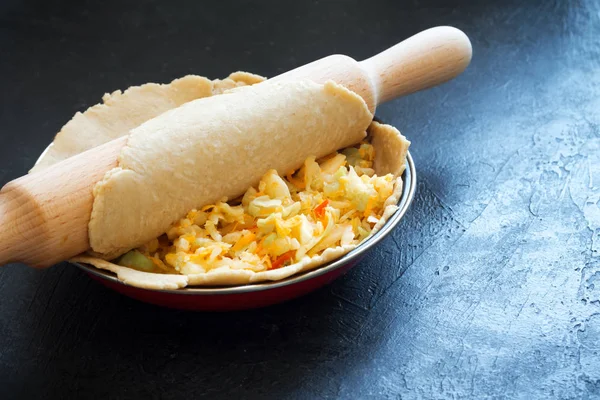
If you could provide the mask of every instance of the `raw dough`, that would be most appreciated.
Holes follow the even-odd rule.
[[[338,258],[357,247],[356,245],[327,248],[322,254],[311,258],[307,256],[297,263],[277,269],[259,272],[247,270],[235,270],[227,268],[215,269],[203,274],[189,275],[146,273],[124,267],[90,255],[81,255],[71,260],[93,265],[101,269],[108,270],[116,274],[118,279],[127,284],[142,288],[160,290],[181,288],[189,285],[193,286],[240,285],[268,281],[277,281],[298,273],[312,270]],[[372,143],[375,147],[376,157],[375,170],[378,175],[392,173],[396,176],[396,180],[393,194],[387,199],[382,217],[373,229],[370,236],[379,231],[398,208],[397,204],[401,196],[403,183],[400,176],[404,171],[406,163],[406,155],[410,143],[400,133],[397,129],[389,125],[372,122],[369,128],[369,135]]]
[[[160,235],[173,223],[182,217],[191,209],[215,202],[224,197],[233,198],[245,192],[249,186],[256,184],[267,169],[276,169],[281,175],[299,167],[309,155],[320,157],[363,140],[373,116],[360,96],[340,85],[330,82],[323,85],[307,81],[266,82],[253,86],[237,88],[215,97],[194,100],[148,121],[131,131],[128,142],[121,152],[118,166],[112,170],[94,187],[94,201],[89,228],[90,245],[95,254],[111,259]]]
[[[123,92],[119,90],[103,96],[103,103],[92,106],[82,113],[78,112],[62,129],[56,136],[50,147],[30,171],[34,172],[72,156],[117,138],[128,134],[130,130],[168,110],[175,108],[187,102],[200,98],[208,97],[236,87],[255,84],[264,81],[264,77],[244,72],[234,72],[225,79],[212,81],[201,76],[190,75],[174,80],[168,84],[162,84],[150,83],[139,86],[131,87]]]

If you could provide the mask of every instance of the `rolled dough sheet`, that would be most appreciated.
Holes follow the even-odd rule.
[[[127,144],[120,154],[118,167],[108,172],[94,188],[94,203],[89,227],[90,245],[95,254],[111,259],[160,235],[173,223],[182,217],[191,209],[220,200],[224,197],[233,198],[243,193],[250,186],[256,184],[265,171],[272,168],[283,174],[297,168],[311,155],[319,157],[358,142],[365,137],[367,128],[373,117],[363,99],[353,92],[330,81],[323,85],[308,81],[276,82],[267,81],[258,85],[237,88],[211,98],[201,98],[184,104],[144,123],[131,131]]]

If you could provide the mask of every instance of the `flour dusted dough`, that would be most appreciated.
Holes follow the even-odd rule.
[[[30,172],[34,172],[67,158],[117,138],[128,134],[130,130],[168,110],[175,108],[187,102],[200,98],[208,97],[239,86],[250,85],[264,81],[264,77],[244,72],[235,72],[225,79],[212,81],[204,77],[189,75],[175,80],[168,84],[162,84],[150,83],[139,86],[131,87],[123,92],[119,90],[103,96],[103,103],[92,106],[82,113],[78,112],[62,129],[57,135],[48,150],[40,159]]]
[[[362,97],[331,81],[323,85],[311,81],[271,82],[267,81],[258,85],[233,89],[215,97],[194,100],[148,121],[131,131],[126,145],[120,153],[118,166],[109,172],[94,188],[94,201],[89,228],[90,246],[95,253],[109,259],[141,245],[165,232],[170,225],[182,217],[191,209],[215,202],[224,197],[233,198],[243,194],[249,186],[256,184],[268,169],[276,169],[281,175],[299,167],[310,155],[320,157],[360,141],[373,118]]]
[[[72,259],[72,261],[90,264],[98,268],[113,272],[121,282],[141,288],[160,290],[181,288],[189,285],[194,286],[239,285],[269,281],[281,280],[298,273],[314,269],[340,257],[357,247],[355,244],[326,249],[321,255],[311,257],[306,256],[297,263],[277,269],[259,272],[247,270],[235,270],[227,268],[218,268],[202,274],[187,275],[147,273],[120,266],[105,260],[89,255],[81,255]],[[381,218],[372,231],[370,237],[379,231],[398,208],[397,204],[401,196],[403,184],[400,176],[405,170],[407,150],[410,144],[397,129],[389,125],[372,122],[368,130],[371,141],[375,148],[376,157],[375,170],[378,175],[393,173],[396,177],[394,191],[387,201]]]

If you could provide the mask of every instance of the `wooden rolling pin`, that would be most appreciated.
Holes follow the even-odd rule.
[[[67,259],[89,249],[88,224],[92,210],[94,185],[103,178],[106,172],[117,165],[117,157],[126,141],[125,136],[65,160],[43,170],[14,180],[5,185],[0,192],[0,219],[2,226],[0,234],[0,265],[15,262],[21,262],[38,267],[45,267]],[[280,75],[271,80],[277,80],[307,78],[320,83],[330,80],[342,84],[362,96],[373,114],[377,105],[389,100],[440,84],[459,75],[469,64],[472,52],[470,41],[463,32],[451,27],[436,27],[420,33],[360,63],[344,55],[332,55]]]

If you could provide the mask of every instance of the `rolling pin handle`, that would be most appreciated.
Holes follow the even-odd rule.
[[[359,63],[370,78],[374,93],[375,103],[380,104],[398,97],[406,95],[441,84],[459,75],[469,65],[472,55],[472,47],[468,38],[461,30],[448,26],[441,26],[426,30],[411,37],[384,51]]]

